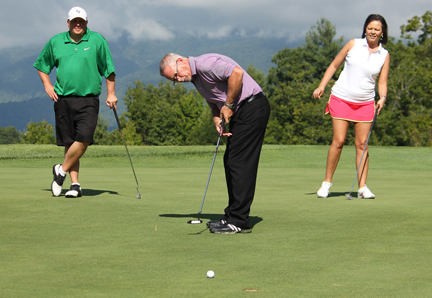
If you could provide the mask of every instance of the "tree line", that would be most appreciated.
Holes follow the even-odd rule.
[[[312,92],[318,85],[327,68],[344,44],[344,37],[336,39],[336,27],[323,17],[313,25],[306,35],[304,44],[296,48],[285,48],[276,53],[272,59],[274,66],[270,68],[267,76],[251,64],[246,70],[262,87],[271,104],[271,115],[265,138],[265,144],[330,144],[332,140],[332,131],[330,117],[323,114],[333,85],[341,72],[342,66],[329,83],[321,100],[317,100],[312,97]],[[415,16],[401,27],[400,39],[390,38],[385,48],[389,51],[391,58],[386,105],[378,117],[369,141],[373,145],[398,146],[432,146],[432,11],[427,11],[422,17]],[[161,81],[158,86],[143,83],[137,79],[127,90],[124,99],[127,110],[120,118],[126,140],[129,145],[197,145],[214,144],[217,136],[209,109],[204,99],[193,89],[188,90],[182,83],[173,86],[171,82]],[[32,143],[55,141],[49,138],[35,137],[38,133],[47,133],[53,136],[54,132],[47,129],[47,123],[39,122],[27,126],[27,132],[14,138],[20,142]],[[121,135],[118,130],[108,132],[108,122],[100,118],[95,135],[95,144],[122,144]],[[12,135],[12,128],[0,128],[0,141],[12,139],[4,136],[6,130]],[[348,145],[354,144],[354,134],[352,126],[346,140]]]

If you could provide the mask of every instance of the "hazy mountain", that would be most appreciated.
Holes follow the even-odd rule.
[[[246,68],[251,64],[267,74],[268,70],[272,65],[271,58],[280,50],[286,47],[293,47],[299,44],[289,44],[283,39],[244,39],[236,37],[226,39],[188,38],[179,38],[168,41],[154,41],[132,42],[126,37],[109,43],[116,69],[117,77],[116,93],[120,101],[119,110],[120,115],[125,109],[123,99],[125,92],[137,79],[147,84],[158,84],[161,79],[158,67],[160,59],[167,53],[174,52],[186,56],[195,56],[206,53],[214,52],[223,54],[231,57],[239,63],[242,67]],[[24,130],[28,122],[43,119],[54,125],[53,103],[46,94],[36,71],[32,66],[44,45],[36,46],[0,50],[0,65],[3,70],[3,74],[0,78],[0,127],[15,126],[20,132]],[[111,111],[105,106],[106,90],[104,83],[102,89],[100,115],[110,122],[112,129],[116,124]],[[54,83],[55,69],[51,75],[51,79]]]

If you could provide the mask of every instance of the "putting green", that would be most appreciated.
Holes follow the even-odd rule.
[[[371,147],[368,185],[377,196],[376,200],[348,199],[343,195],[350,190],[355,174],[354,147],[345,148],[331,188],[331,195],[326,199],[317,198],[316,193],[324,176],[328,146],[264,146],[262,154],[255,200],[252,206],[251,219],[254,226],[252,234],[222,235],[209,234],[204,225],[187,225],[187,221],[195,218],[201,203],[215,147],[129,147],[140,187],[142,200],[136,200],[136,183],[123,146],[93,146],[82,160],[81,182],[84,196],[78,199],[66,199],[63,195],[54,199],[50,191],[52,165],[61,161],[61,149],[54,146],[0,146],[0,179],[2,186],[0,205],[0,296],[10,297],[344,297],[429,297],[432,274],[428,268],[432,255],[431,212],[432,148]],[[219,218],[227,202],[222,161],[224,147],[220,147],[203,209],[202,221]],[[216,273],[211,280],[205,276],[209,269]],[[67,177],[64,188],[69,188],[70,181]]]

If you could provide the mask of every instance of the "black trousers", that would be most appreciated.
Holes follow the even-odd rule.
[[[223,218],[228,224],[232,224],[243,229],[249,229],[250,225],[249,218],[250,208],[254,198],[258,167],[261,150],[270,113],[270,106],[267,97],[263,95],[249,102],[247,101],[242,102],[240,107],[230,120],[229,127],[232,136],[228,138],[226,150],[224,157],[225,172],[229,198],[228,206],[225,209],[225,214]]]

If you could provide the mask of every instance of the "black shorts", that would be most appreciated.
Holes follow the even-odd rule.
[[[69,146],[76,141],[81,142],[88,142],[92,145],[94,143],[93,136],[97,125],[99,108],[99,97],[97,96],[80,97],[68,96],[64,97],[59,95],[58,101],[54,105],[56,125],[56,137],[58,146]]]

